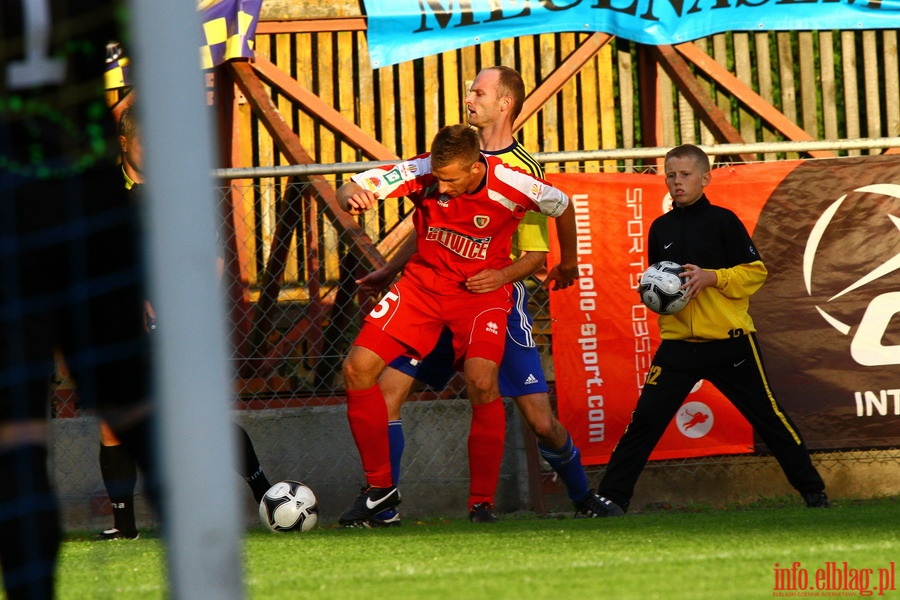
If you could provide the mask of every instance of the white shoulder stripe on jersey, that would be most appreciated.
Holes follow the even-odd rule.
[[[503,164],[499,164],[493,168],[492,173],[498,180],[518,190],[530,199],[538,208],[540,212],[548,216],[557,217],[564,211],[569,201],[568,197],[562,191],[531,175],[518,169],[511,168]],[[500,201],[500,197],[493,200]],[[502,197],[502,193],[497,195]]]

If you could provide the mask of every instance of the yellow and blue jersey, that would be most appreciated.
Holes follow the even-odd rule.
[[[529,212],[524,217],[513,237],[512,244],[512,259],[518,258],[523,251],[549,252],[549,236],[546,216],[539,213]],[[544,171],[542,167],[522,146],[518,141],[514,140],[510,147],[497,151],[481,151],[485,154],[497,156],[505,163],[511,166],[520,168],[538,178],[544,179]]]

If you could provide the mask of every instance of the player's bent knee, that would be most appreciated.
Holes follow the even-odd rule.
[[[376,354],[370,350],[359,346],[353,346],[350,352],[343,362],[342,367],[342,372],[346,386],[351,389],[367,389],[377,384],[377,378],[384,366],[383,360]]]
[[[466,386],[470,401],[474,404],[481,404],[489,402],[500,396],[495,377],[493,380],[490,376],[481,375],[477,375],[473,377],[466,377]]]
[[[557,437],[557,432],[554,426],[554,420],[544,415],[529,415],[528,422],[529,427],[537,439],[542,442],[553,440]]]

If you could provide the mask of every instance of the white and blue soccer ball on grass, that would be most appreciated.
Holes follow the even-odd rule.
[[[318,506],[316,497],[311,488],[301,482],[286,480],[274,484],[265,494],[260,502],[259,509],[259,515],[262,523],[272,531],[278,532],[297,531],[305,532],[310,530],[317,524],[318,514]]]
[[[682,266],[672,261],[661,261],[648,267],[641,277],[638,291],[642,301],[650,310],[656,313],[669,315],[677,313],[685,307],[689,300],[684,297],[688,289],[681,289],[682,285],[687,282],[687,278],[678,276],[684,271]]]

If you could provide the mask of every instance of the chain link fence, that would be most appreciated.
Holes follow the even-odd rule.
[[[341,361],[376,299],[362,295],[355,280],[380,265],[380,255],[390,256],[400,239],[412,207],[403,199],[386,202],[348,228],[330,202],[336,182],[314,176],[303,182],[287,177],[262,178],[253,183],[239,182],[219,189],[223,217],[223,282],[232,323],[232,358],[235,381],[234,417],[248,432],[271,482],[291,478],[307,482],[318,494],[324,521],[334,520],[351,503],[363,481],[359,458],[347,424]],[[461,377],[455,377],[444,391],[426,390],[413,395],[402,411],[406,441],[401,481],[404,517],[465,514],[468,488],[467,441],[470,411]],[[643,496],[683,502],[707,498],[747,498],[747,485],[755,485],[756,495],[777,495],[791,492],[773,459],[762,456],[739,456],[652,462],[638,487],[634,506],[639,506]],[[97,466],[98,434],[94,418],[78,412],[71,387],[63,375],[54,387],[55,439],[53,457],[68,527],[92,527],[108,518],[108,506]],[[507,400],[507,444],[497,500],[499,510],[571,511],[571,507],[548,465],[539,458],[533,439]],[[870,469],[876,479],[900,464],[900,450],[825,452],[815,456],[825,475],[845,480],[848,469]],[[552,335],[548,292],[541,287],[541,271],[527,280],[537,342],[553,398],[554,375],[551,348]],[[859,495],[897,494],[898,488],[882,483],[857,491]],[[247,523],[255,522],[255,510],[249,490],[243,490]],[[588,468],[590,481],[595,484],[603,468]],[[223,466],[223,484],[235,478]],[[159,315],[159,327],[165,327],[165,315]]]
[[[267,469],[275,478],[300,478],[309,482],[320,496],[335,497],[337,512],[348,505],[362,479],[358,456],[346,423],[341,361],[358,332],[362,320],[377,300],[361,293],[355,281],[377,266],[363,246],[383,239],[398,242],[412,208],[407,200],[391,200],[360,219],[358,228],[341,231],[320,192],[334,190],[333,182],[326,186],[272,178],[253,185],[234,185],[222,190],[224,213],[232,218],[226,238],[225,271],[230,282],[235,335],[234,356],[239,408],[248,410],[244,420]],[[412,396],[402,413],[406,438],[402,479],[405,509],[412,514],[464,513],[468,486],[467,443],[470,410],[461,376],[456,376],[445,391],[425,390]],[[508,444],[498,502],[501,509],[514,510],[528,506],[528,465],[536,453],[527,452],[519,417],[508,404]],[[537,339],[551,380],[549,303],[538,276],[527,280]],[[389,256],[397,246],[381,245],[379,251]]]

